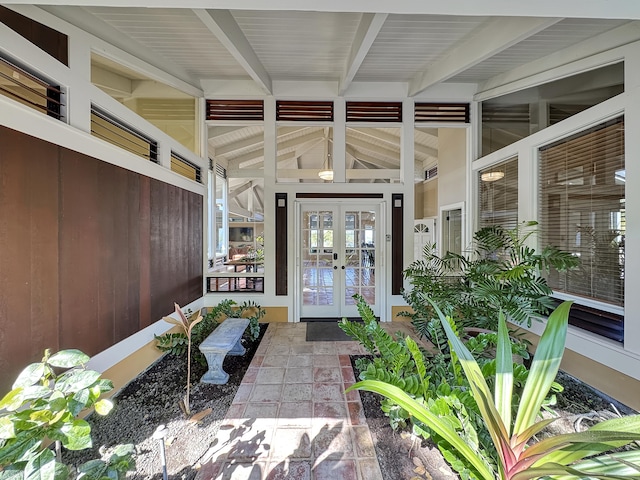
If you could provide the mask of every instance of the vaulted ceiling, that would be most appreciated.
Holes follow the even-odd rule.
[[[298,98],[310,90],[296,90],[293,86],[312,82],[321,96],[374,96],[385,90],[392,97],[413,96],[427,98],[434,88],[466,86],[465,92],[480,93],[505,79],[516,80],[530,73],[529,65],[542,71],[544,62],[562,55],[572,61],[598,50],[635,40],[639,37],[640,2],[625,0],[542,0],[535,2],[490,0],[441,2],[408,0],[324,0],[274,0],[267,5],[260,0],[160,0],[66,1],[50,0],[44,9],[144,61],[148,68],[138,73],[108,58],[93,62],[103,88],[128,97],[173,96],[159,89],[153,68],[167,72],[177,79],[174,86],[183,91],[201,92],[201,96],[231,98],[241,87],[250,96],[271,95]],[[331,150],[331,133],[324,127],[285,128],[278,131],[278,163],[287,168],[321,168]],[[353,168],[392,169],[399,163],[399,132],[389,128],[347,131],[347,161]],[[209,127],[210,153],[220,158],[231,169],[261,169],[261,132],[254,127]],[[437,161],[438,140],[437,129],[416,131],[416,158],[421,169]],[[246,179],[237,186],[245,191],[258,188]],[[119,82],[119,76],[130,82]]]

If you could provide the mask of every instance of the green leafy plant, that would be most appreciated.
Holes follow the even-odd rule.
[[[90,424],[77,416],[85,409],[94,407],[96,414],[105,415],[112,409],[112,403],[106,399],[99,399],[102,394],[113,389],[112,381],[100,378],[100,372],[85,369],[84,365],[90,358],[80,350],[63,350],[51,355],[47,349],[41,362],[31,364],[20,373],[11,390],[0,402],[0,479],[41,479],[54,480],[70,478],[72,471],[47,445],[53,441],[59,453],[63,447],[69,450],[81,450],[92,446]],[[124,474],[134,467],[132,444],[119,447],[108,461],[93,460],[78,467],[78,478],[90,479],[113,478],[124,478]]]
[[[356,363],[360,380],[377,380],[396,386],[418,401],[423,403],[427,409],[447,420],[466,441],[487,453],[487,458],[491,458],[491,438],[483,422],[476,404],[469,393],[469,385],[459,365],[451,362],[451,356],[442,349],[424,350],[410,337],[402,338],[400,334],[391,335],[380,325],[370,307],[361,296],[355,295],[356,303],[363,322],[353,322],[343,319],[339,324],[343,331],[361,343],[372,358],[360,358]],[[443,439],[420,421],[410,416],[408,412],[392,400],[383,397],[381,408],[394,429],[410,427],[414,434],[427,438],[431,438],[451,464],[464,478],[470,468]],[[481,334],[469,339],[470,345],[477,355],[484,374],[490,383],[496,375],[495,360],[487,354],[495,344],[496,334]],[[529,372],[522,364],[515,368],[516,384],[523,385]],[[513,341],[513,354],[521,353],[522,344]],[[442,330],[443,343],[447,343],[446,336]],[[497,463],[497,457],[491,460]],[[513,394],[518,398],[519,392]]]
[[[193,347],[199,346],[204,340],[219,324],[225,318],[248,318],[250,321],[248,329],[251,340],[257,339],[260,333],[259,321],[267,313],[262,307],[253,301],[246,301],[239,305],[233,300],[225,299],[215,306],[208,309],[200,322],[193,327],[191,334],[191,343]],[[175,332],[156,336],[156,347],[160,350],[180,357],[186,353],[189,342],[185,332]],[[196,361],[205,366],[207,365],[205,357],[197,350],[193,350],[192,354]]]
[[[186,392],[185,397],[181,400],[181,404],[186,414],[190,416],[190,396],[191,358],[192,336],[192,332],[195,326],[199,324],[203,319],[203,318],[199,311],[195,314],[188,317],[183,313],[180,307],[177,303],[174,303],[175,309],[178,319],[171,317],[163,317],[163,320],[169,323],[179,326],[183,331],[187,341],[187,369]]]
[[[413,308],[412,319],[419,334],[428,335],[427,323],[436,317],[430,303],[423,300],[427,297],[435,301],[446,314],[452,317],[460,328],[471,326],[484,328],[495,331],[497,324],[494,311],[502,310],[510,321],[516,324],[530,324],[532,316],[547,315],[554,305],[550,297],[552,291],[541,274],[551,268],[563,271],[579,266],[579,259],[568,252],[562,251],[552,246],[546,246],[539,253],[527,245],[538,222],[524,222],[514,229],[505,229],[500,226],[490,226],[478,230],[473,237],[473,251],[466,256],[447,252],[442,257],[436,256],[434,244],[424,248],[424,258],[411,264],[403,273],[413,287],[402,295]]]
[[[373,391],[391,399],[407,411],[414,418],[426,425],[448,443],[471,467],[471,476],[485,480],[501,479],[510,480],[523,480],[543,477],[619,479],[640,476],[640,450],[605,453],[640,439],[640,414],[601,422],[583,432],[551,436],[535,442],[535,436],[551,423],[554,419],[538,420],[540,409],[557,374],[564,349],[571,302],[564,302],[551,313],[540,341],[513,421],[512,395],[514,386],[513,363],[505,317],[501,312],[498,316],[498,337],[495,386],[492,392],[486,382],[482,371],[469,351],[451,327],[451,322],[433,302],[432,305],[444,329],[451,346],[453,362],[458,360],[469,382],[471,392],[492,439],[498,462],[496,466],[463,437],[446,421],[396,386],[376,380],[364,380],[349,388]]]

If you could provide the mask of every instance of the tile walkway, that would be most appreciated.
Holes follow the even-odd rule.
[[[245,375],[214,443],[203,459],[203,465],[197,476],[197,480],[382,480],[371,436],[364,415],[358,392],[345,393],[345,389],[355,382],[349,355],[365,353],[357,342],[305,342],[306,323],[272,323],[269,327]]]

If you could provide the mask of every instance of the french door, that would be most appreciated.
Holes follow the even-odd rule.
[[[299,309],[301,318],[337,318],[358,316],[354,294],[360,294],[379,316],[380,286],[376,278],[376,268],[380,268],[381,252],[378,226],[380,203],[330,203],[304,202],[300,206],[299,237]]]

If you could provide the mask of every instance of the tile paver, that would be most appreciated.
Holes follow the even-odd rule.
[[[273,323],[269,326],[209,451],[197,476],[198,480],[382,480],[372,439],[357,391],[345,393],[345,389],[357,381],[352,371],[349,355],[357,355],[365,353],[357,342],[305,342],[306,324]]]

